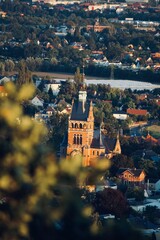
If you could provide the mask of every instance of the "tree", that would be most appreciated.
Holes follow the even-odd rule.
[[[49,141],[51,143],[55,150],[59,151],[60,145],[63,139],[64,135],[67,131],[68,123],[68,115],[64,114],[59,114],[57,110],[57,113],[56,110],[50,118],[51,128],[51,137]]]
[[[128,212],[128,208],[127,201],[120,191],[109,188],[107,188],[102,191],[96,193],[96,198],[94,204],[96,211],[98,211],[100,215],[101,214],[112,214],[116,216],[117,217],[124,217]]]
[[[112,159],[112,164],[110,170],[111,174],[114,176],[120,167],[121,168],[133,168],[134,166],[133,160],[125,155],[121,154],[117,154],[119,155],[115,155]]]
[[[4,75],[5,70],[5,66],[3,62],[0,62],[0,74],[3,75]]]
[[[28,69],[28,68],[25,61],[23,60],[21,60],[18,65],[18,77],[16,82],[17,86],[22,86],[23,84],[27,84],[32,82],[31,73]]]
[[[49,99],[50,103],[54,98],[53,92],[51,86],[50,87],[48,91]]]
[[[12,60],[6,60],[5,63],[5,71],[8,72],[13,72],[15,68],[15,64],[14,63]]]
[[[75,84],[76,83],[72,83],[69,79],[67,80],[61,84],[60,89],[58,94],[58,98],[60,99],[64,99],[63,98],[67,100],[65,101],[71,102],[73,98],[74,99],[77,95],[78,89],[76,89]]]
[[[74,81],[75,81],[77,88],[81,82],[82,84],[83,78],[83,77],[81,73],[80,74],[80,69],[81,68],[77,67],[74,77]]]

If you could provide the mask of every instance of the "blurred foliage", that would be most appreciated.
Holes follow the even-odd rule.
[[[52,239],[59,240],[69,239],[86,240],[91,239],[96,240],[117,239],[118,234],[123,239],[143,239],[140,233],[130,228],[123,228],[122,225],[118,227],[117,223],[113,223],[106,227],[98,223],[97,218],[92,207],[86,204],[82,201],[80,188],[77,186],[82,186],[89,173],[89,179],[95,180],[99,178],[109,165],[107,161],[102,159],[96,167],[92,171],[82,167],[81,160],[77,158],[75,159],[63,159],[58,162],[55,161],[54,155],[50,149],[48,149],[45,141],[47,130],[43,125],[32,120],[23,113],[22,103],[32,97],[34,90],[33,85],[23,85],[19,90],[12,83],[8,83],[5,87],[8,94],[8,98],[0,98],[0,192],[0,240],[17,240],[21,239],[26,240],[48,240]]]

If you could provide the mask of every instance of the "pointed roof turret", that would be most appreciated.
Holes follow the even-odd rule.
[[[105,150],[105,147],[102,140],[102,134],[101,129],[103,121],[102,122],[100,125],[100,131],[99,142],[100,148],[104,148]]]

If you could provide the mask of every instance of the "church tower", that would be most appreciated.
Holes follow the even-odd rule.
[[[72,157],[76,155],[78,155],[81,157],[83,166],[89,166],[90,164],[90,147],[93,139],[94,127],[94,122],[93,109],[92,102],[87,101],[87,97],[86,84],[84,83],[84,79],[83,77],[83,81],[81,85],[80,85],[78,101],[73,101],[72,104],[72,108],[71,115],[69,119],[68,135],[67,156],[68,157]]]

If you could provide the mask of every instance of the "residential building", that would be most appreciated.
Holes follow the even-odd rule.
[[[120,111],[115,112],[113,113],[113,117],[119,120],[126,120],[128,116],[126,112]]]
[[[119,169],[116,175],[117,175],[118,178],[121,179],[122,182],[126,184],[130,184],[143,185],[145,180],[146,175],[143,169],[135,169],[123,168],[119,168]]]
[[[45,100],[41,99],[38,95],[34,97],[31,101],[32,104],[38,107],[43,107],[44,101]]]
[[[148,114],[147,110],[143,109],[138,109],[128,108],[127,110],[127,114],[132,115],[143,116],[147,116]]]
[[[99,20],[100,19],[97,19],[94,25],[87,25],[86,28],[87,31],[93,30],[95,32],[101,32],[105,29],[110,29],[111,27],[110,26],[100,25]]]

